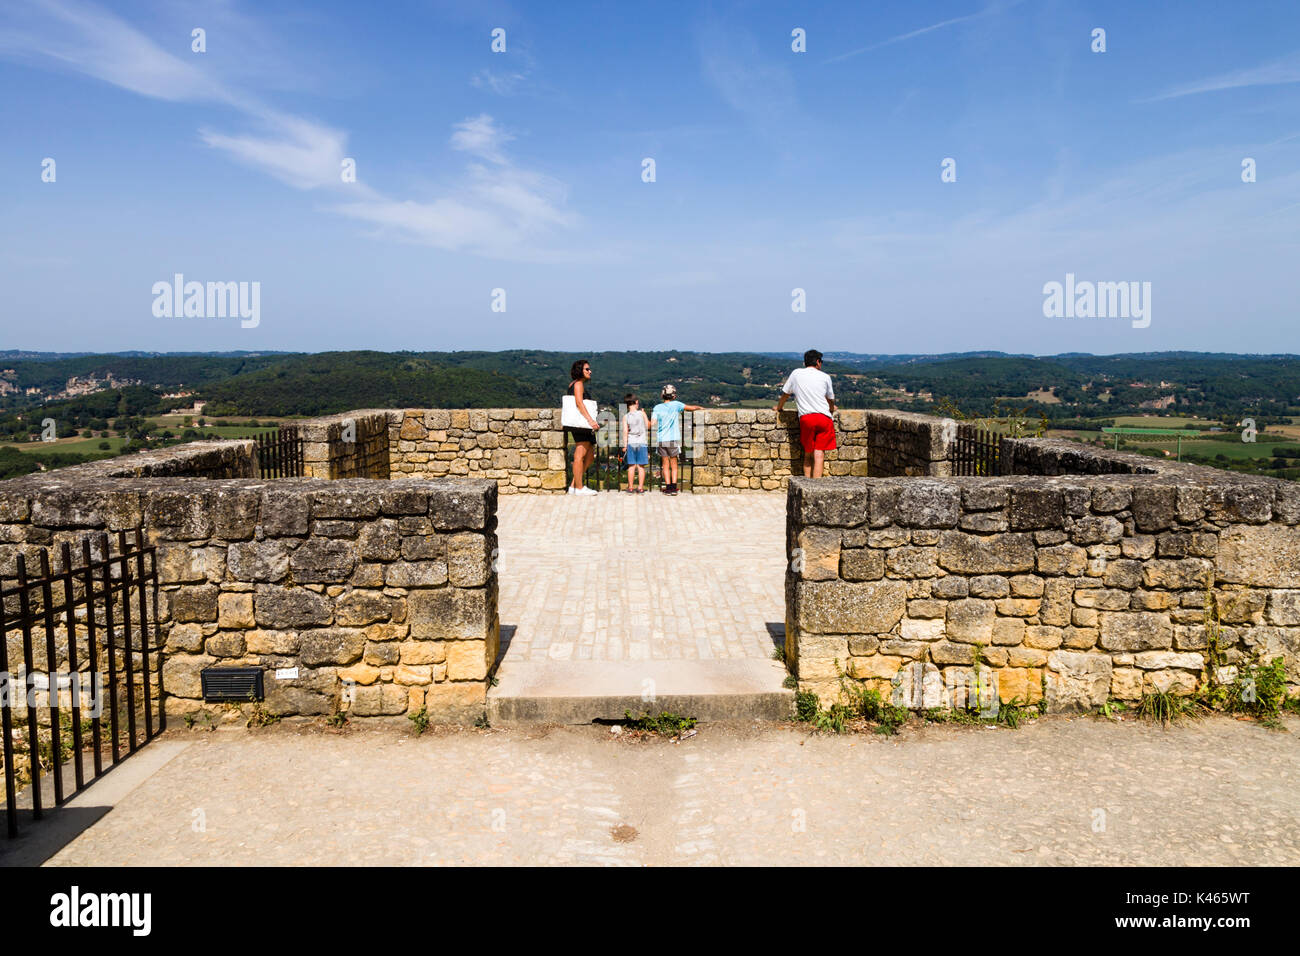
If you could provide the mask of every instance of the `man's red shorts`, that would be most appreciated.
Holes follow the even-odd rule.
[[[801,416],[799,420],[801,441],[804,451],[809,452],[817,450],[827,451],[837,449],[834,424],[831,418],[822,414],[814,413]]]

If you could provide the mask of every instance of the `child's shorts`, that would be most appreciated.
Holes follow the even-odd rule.
[[[636,465],[644,466],[649,464],[648,445],[628,445],[626,451],[625,464],[629,466]]]
[[[658,450],[661,457],[672,458],[677,458],[680,454],[682,444],[678,441],[663,441],[659,443]]]

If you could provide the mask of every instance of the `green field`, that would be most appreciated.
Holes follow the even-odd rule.
[[[1188,424],[1200,429],[1207,430],[1213,426],[1219,426],[1223,423],[1216,420],[1210,420],[1181,416],[1120,416],[1115,418],[1115,427],[1181,428]]]
[[[25,453],[72,453],[102,457],[110,457],[121,453],[125,438],[112,436],[107,438],[73,439],[63,439],[53,442],[30,442],[5,444],[0,447],[9,447]],[[147,420],[151,432],[156,436],[169,429],[177,437],[191,427],[202,436],[224,439],[249,437],[253,435],[273,432],[278,425],[269,419],[258,419],[259,423],[266,422],[255,428],[244,425],[199,426],[195,425],[185,426],[180,416],[164,416]],[[100,449],[99,444],[106,441],[110,444],[110,449]]]

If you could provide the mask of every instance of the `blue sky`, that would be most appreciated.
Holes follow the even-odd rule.
[[[118,2],[35,0],[0,5],[0,206],[6,226],[0,234],[1,347],[50,350],[405,349],[503,348],[764,350],[1113,352],[1179,349],[1300,353],[1296,298],[1300,230],[1300,3],[1089,3],[1046,0],[794,5],[786,3]],[[155,318],[151,286],[180,272],[189,280],[260,282],[261,323],[250,329],[229,318]],[[1151,282],[1151,320],[1044,318],[1042,286],[1069,273],[1081,280]],[[940,182],[942,159],[955,159],[957,182]],[[358,181],[343,183],[340,163],[355,158]],[[1256,160],[1257,182],[1242,183],[1243,158]],[[791,312],[793,288],[805,289],[807,312]],[[506,52],[491,52],[492,29],[506,30]],[[206,53],[191,51],[193,28],[206,30]],[[793,28],[806,30],[806,53],[791,51]],[[641,181],[643,158],[656,160],[656,182]],[[1106,30],[1106,52],[1092,52],[1094,28]],[[41,181],[43,159],[55,159],[56,181]],[[490,309],[495,288],[506,290],[506,312]]]

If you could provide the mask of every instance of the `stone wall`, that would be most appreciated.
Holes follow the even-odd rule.
[[[802,456],[797,412],[788,409],[779,415],[771,409],[706,409],[692,414],[692,490],[697,493],[784,489],[791,475],[802,475]],[[867,475],[867,453],[864,411],[858,410],[841,410],[834,416],[838,449],[825,453],[825,472],[828,476]]]
[[[1132,701],[1151,691],[1195,692],[1207,665],[1206,596],[1210,587],[1223,622],[1219,645],[1225,681],[1235,676],[1231,665],[1283,656],[1292,694],[1300,683],[1300,485],[1182,464],[1156,474],[986,478],[794,480],[788,492],[787,656],[803,688],[829,702],[837,697],[839,673],[929,707],[947,705],[972,683],[976,647],[1002,701],[1037,702],[1045,692],[1051,711],[1090,709],[1111,697]]]
[[[407,409],[388,412],[391,474],[436,477],[460,475],[496,479],[502,493],[565,491],[565,447],[558,409],[491,409],[473,410]],[[693,490],[697,493],[783,489],[791,474],[802,474],[797,417],[792,410],[778,416],[773,410],[709,409],[687,414],[684,456],[692,461]],[[826,456],[827,475],[863,475],[867,474],[866,411],[842,410],[835,416],[839,448]],[[616,409],[602,409],[600,417],[605,433],[598,438],[616,445],[620,437]]]
[[[0,574],[11,575],[20,550],[32,561],[40,548],[78,541],[88,533],[141,527],[156,548],[160,582],[158,633],[165,651],[164,681],[169,715],[200,709],[200,671],[208,666],[251,666],[266,669],[266,710],[279,715],[322,715],[345,709],[356,716],[397,715],[426,708],[432,720],[471,720],[484,714],[488,674],[498,652],[495,483],[480,481],[394,481],[286,479],[274,481],[79,477],[69,482],[70,470],[0,482]],[[298,668],[298,677],[276,679],[280,668]]]
[[[907,476],[930,476],[945,477],[952,474],[951,461],[955,444],[956,423],[949,419],[941,419],[917,413],[873,410],[867,412],[865,425],[869,447],[868,462],[869,474],[878,477]]]
[[[1064,440],[1028,439],[1004,439],[1000,442],[1000,457],[1004,474],[1049,476],[1071,474],[1168,474],[1187,473],[1186,469],[1200,470],[1194,466],[1152,458],[1133,453],[1113,451]]]
[[[561,491],[565,488],[564,436],[559,424],[559,409],[407,409],[388,412],[390,468],[393,477],[432,477],[463,476],[496,480],[500,493]]]
[[[186,477],[209,478],[252,478],[256,472],[254,442],[246,440],[199,441],[71,466],[57,471],[57,484],[66,484],[102,477]]]
[[[294,423],[304,441],[304,476],[331,479],[354,478],[386,479],[390,477],[389,430],[390,412],[383,410],[356,410],[339,415],[316,418]]]

